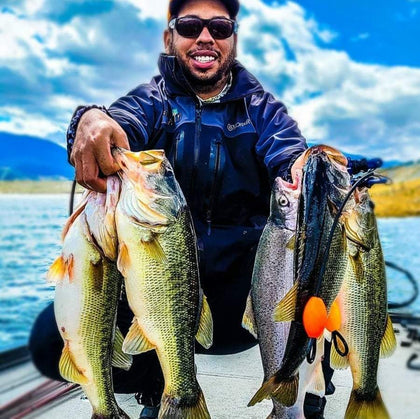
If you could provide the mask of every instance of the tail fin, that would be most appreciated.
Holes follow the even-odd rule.
[[[119,406],[117,411],[110,414],[106,414],[96,413],[95,410],[92,414],[91,419],[105,419],[109,418],[122,419],[130,419],[130,416],[124,412]]]
[[[253,397],[247,406],[252,406],[261,401],[268,398],[272,398],[280,403],[285,406],[291,406],[296,403],[298,392],[298,387],[299,379],[297,374],[285,380],[279,380],[275,374],[270,379],[266,381]]]
[[[373,418],[378,419],[389,419],[390,417],[388,412],[383,402],[379,389],[377,387],[376,395],[373,397],[369,397],[368,399],[362,395],[358,394],[357,390],[352,391],[345,415],[345,419],[350,419],[354,418],[361,419],[369,419]]]
[[[189,404],[189,399],[188,401],[170,396],[164,393],[162,397],[161,403],[161,407],[159,411],[158,419],[210,419],[210,415],[207,408],[203,393],[199,388],[199,394],[196,400],[195,404]]]

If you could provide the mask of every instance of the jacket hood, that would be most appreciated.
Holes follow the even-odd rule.
[[[195,95],[175,57],[165,54],[161,54],[158,63],[160,73],[165,81],[165,85],[168,95],[175,96],[188,96]],[[257,79],[240,64],[236,59],[231,69],[232,73],[232,85],[226,95],[221,98],[220,102],[225,102],[235,100],[257,93],[263,93],[264,89]]]

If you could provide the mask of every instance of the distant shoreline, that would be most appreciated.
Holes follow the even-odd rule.
[[[20,181],[16,180],[17,181],[0,181],[0,194],[50,194],[69,193],[71,192],[72,184],[72,180],[44,180],[38,181],[24,180]],[[76,191],[77,192],[82,192],[83,188],[78,185]]]
[[[374,186],[370,192],[375,205],[375,212],[377,216],[382,218],[393,217],[420,216],[420,180],[416,179],[389,185],[382,185]],[[72,180],[49,180],[33,181],[28,180],[24,181],[0,181],[0,194],[70,194],[72,185]],[[77,185],[76,192],[78,193],[84,190],[80,185]]]

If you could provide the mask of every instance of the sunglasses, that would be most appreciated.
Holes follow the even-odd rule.
[[[179,18],[174,18],[169,22],[168,27],[171,29],[176,29],[179,35],[186,38],[197,38],[201,33],[204,27],[208,28],[209,32],[214,39],[228,39],[233,33],[237,33],[238,29],[238,23],[235,21],[227,18],[217,17],[210,19],[202,19],[198,17],[181,17]]]

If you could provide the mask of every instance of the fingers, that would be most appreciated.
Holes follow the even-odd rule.
[[[306,154],[304,151],[295,161],[292,166],[290,172],[291,170],[291,176],[294,181],[299,177],[300,178],[301,178],[301,174],[303,167],[306,162]]]
[[[125,149],[129,149],[129,145],[127,137],[125,133],[121,127],[113,120],[112,129],[109,134],[106,135],[108,146],[95,148],[95,156],[99,166],[102,173],[106,175],[110,175],[114,173],[120,169],[119,165],[117,164],[112,155],[112,147],[121,147]]]
[[[76,179],[79,184],[86,188],[101,192],[106,192],[106,181],[101,174],[110,175],[116,172],[119,168],[112,156],[111,149],[114,146],[129,148],[127,136],[121,127],[111,118],[103,112],[95,110],[90,110],[83,115],[79,123],[72,152],[69,160],[74,164],[76,171]]]
[[[81,156],[83,158],[75,159],[76,181],[82,186],[87,189],[94,190],[98,192],[106,192],[106,179],[99,177],[100,172],[96,161],[93,154],[86,153]]]

